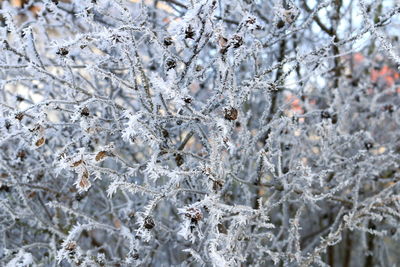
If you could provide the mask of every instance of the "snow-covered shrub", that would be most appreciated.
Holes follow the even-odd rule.
[[[0,261],[2,266],[348,266],[394,266],[400,263],[398,253],[400,210],[399,180],[400,146],[400,102],[398,33],[400,6],[394,1],[222,0],[158,1],[86,0],[30,1],[0,1]]]

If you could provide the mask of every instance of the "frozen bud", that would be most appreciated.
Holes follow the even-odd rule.
[[[190,25],[186,28],[185,33],[185,39],[194,39],[195,33],[193,30],[192,26]]]
[[[236,109],[232,107],[228,108],[227,107],[224,111],[224,118],[227,120],[231,121],[236,120],[238,116],[238,112],[237,109]]]
[[[242,37],[239,35],[234,35],[232,39],[233,46],[234,48],[238,48],[243,45],[243,41],[244,42]]]
[[[203,215],[200,209],[196,208],[188,208],[186,213],[185,214],[186,217],[190,218],[193,223],[197,223],[199,221],[203,218]]]

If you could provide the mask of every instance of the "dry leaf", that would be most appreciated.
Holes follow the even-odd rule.
[[[72,163],[71,167],[76,167],[83,163],[83,162],[82,158],[81,160],[77,161],[73,163]]]
[[[42,146],[45,142],[45,138],[43,137],[42,137],[36,141],[35,144],[38,148],[39,147]]]
[[[100,161],[101,160],[105,157],[107,156],[107,152],[105,151],[102,151],[98,152],[95,158],[96,161]]]
[[[114,226],[119,229],[121,228],[121,221],[118,219],[114,219]]]
[[[87,170],[86,169],[83,173],[83,174],[80,180],[78,185],[80,188],[85,190],[89,188],[91,184],[90,183],[89,179],[87,178],[89,178],[89,174]]]
[[[77,246],[76,243],[77,242],[72,241],[68,243],[67,243],[65,247],[65,250],[70,251],[71,251],[75,250]]]

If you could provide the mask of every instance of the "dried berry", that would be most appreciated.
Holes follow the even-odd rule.
[[[68,243],[67,243],[65,247],[65,250],[70,251],[74,251],[76,248],[77,247],[76,242],[72,241]]]
[[[336,113],[332,115],[332,119],[331,120],[333,124],[336,124],[338,120],[338,117]]]
[[[83,107],[85,108],[82,108],[81,113],[80,112],[81,116],[85,116],[86,117],[90,115],[89,109],[87,107]]]
[[[8,120],[6,120],[5,123],[5,127],[8,131],[10,129],[11,125],[10,121]]]
[[[192,103],[192,98],[188,97],[187,97],[183,99],[185,103],[189,104]]]
[[[169,137],[169,132],[165,129],[163,129],[162,132],[163,137],[165,138]]]
[[[193,30],[192,26],[190,25],[186,28],[185,33],[185,38],[188,39],[194,39],[195,33]]]
[[[222,180],[214,180],[213,183],[213,189],[214,191],[218,191],[222,188],[224,183],[223,182]]]
[[[173,44],[173,41],[171,37],[165,37],[163,42],[165,46],[169,46]]]
[[[394,111],[394,108],[392,104],[388,104],[384,106],[383,109],[383,110],[388,112],[391,113]]]
[[[325,110],[321,112],[321,118],[326,119],[330,118],[331,116],[330,112]]]
[[[255,24],[256,22],[256,18],[255,17],[251,17],[246,20],[246,24]]]
[[[224,117],[227,121],[228,120],[232,121],[237,119],[238,115],[238,113],[237,109],[236,109],[232,107],[228,108],[227,107],[224,111],[225,115],[224,113]]]
[[[20,150],[17,155],[17,159],[18,158],[22,160],[24,160],[26,156],[26,152],[24,150]]]
[[[147,229],[149,230],[154,228],[155,227],[155,223],[152,217],[151,216],[147,216],[144,220],[144,224],[143,226]]]
[[[63,48],[59,48],[57,52],[56,53],[56,54],[64,56],[68,55],[69,51],[65,48],[61,47]]]
[[[364,145],[367,150],[371,149],[373,147],[373,143],[371,142],[365,142]]]
[[[279,20],[277,24],[277,28],[280,29],[284,27],[285,26],[285,22],[283,20]]]
[[[10,188],[11,189],[9,186],[2,184],[0,184],[0,191],[9,192],[10,192]]]
[[[181,166],[184,162],[184,160],[181,154],[176,154],[175,159],[175,163],[176,161],[177,166]]]

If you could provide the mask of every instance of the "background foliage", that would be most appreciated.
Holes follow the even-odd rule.
[[[400,132],[398,68],[400,62],[398,36],[400,5],[395,1],[334,0],[318,1],[299,0],[267,1],[234,0],[148,1],[69,0],[31,1],[1,1],[0,20],[0,261],[2,266],[341,266],[394,266],[399,263],[398,251],[400,210],[399,179]]]

